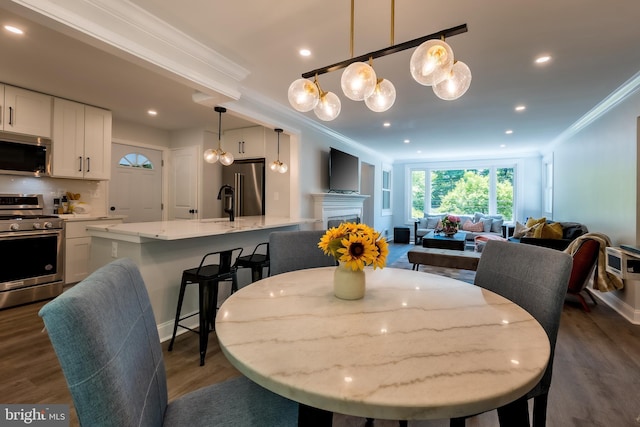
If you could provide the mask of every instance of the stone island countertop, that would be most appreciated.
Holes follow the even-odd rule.
[[[238,217],[232,222],[227,218],[217,218],[186,220],[177,220],[134,223],[127,223],[111,225],[92,225],[87,227],[88,233],[92,236],[141,243],[160,240],[177,240],[211,236],[281,227],[291,225],[312,224],[321,221],[313,218],[296,218],[269,216],[248,216],[246,217]]]

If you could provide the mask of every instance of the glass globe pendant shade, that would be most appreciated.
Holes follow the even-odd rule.
[[[410,71],[413,78],[419,83],[426,86],[431,86],[437,84],[446,78],[453,65],[454,59],[453,51],[449,45],[443,41],[439,40],[428,40],[420,45],[414,52],[411,57],[410,64]]]
[[[233,163],[234,159],[232,153],[228,152],[222,152],[219,159],[221,164],[227,166]]]
[[[394,104],[396,97],[396,91],[394,85],[388,80],[384,79],[380,79],[371,95],[365,99],[365,103],[369,109],[375,112],[383,112],[389,109]]]
[[[317,85],[310,80],[301,78],[302,79],[295,80],[290,86],[288,90],[288,99],[292,107],[298,111],[303,112],[311,111],[318,103],[320,98],[320,94]]]
[[[271,163],[270,168],[273,172],[277,171],[280,165],[279,166],[279,161],[275,161]]]
[[[454,100],[462,96],[469,89],[472,77],[469,67],[464,63],[460,61],[456,61],[447,77],[441,82],[433,86],[433,90],[436,95],[443,100]]]
[[[278,168],[278,172],[282,174],[286,173],[288,171],[288,167],[286,163],[284,163],[280,162],[280,166]]]
[[[371,95],[376,87],[377,79],[375,72],[371,66],[362,62],[355,62],[348,66],[343,73],[341,79],[341,86],[345,96],[355,101],[361,101]]]
[[[320,119],[324,121],[331,121],[335,119],[339,114],[341,109],[341,102],[338,96],[331,92],[326,92],[321,95],[320,100],[314,109],[316,116]]]
[[[219,157],[217,150],[209,149],[207,149],[204,153],[204,160],[209,163],[215,163],[218,161]]]

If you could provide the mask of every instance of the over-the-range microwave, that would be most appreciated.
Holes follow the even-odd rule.
[[[606,247],[606,271],[624,280],[640,280],[640,255],[635,255],[621,248],[615,247]]]
[[[15,134],[0,132],[0,174],[12,174],[36,176],[51,176],[51,140],[46,138]]]

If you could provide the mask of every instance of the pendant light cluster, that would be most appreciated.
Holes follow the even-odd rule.
[[[287,164],[282,162],[279,158],[280,144],[280,135],[283,131],[283,129],[279,128],[274,129],[274,130],[277,134],[277,160],[272,163],[271,162],[270,168],[272,171],[281,173],[283,174],[287,172],[288,168]]]
[[[420,84],[433,87],[434,93],[443,100],[453,100],[459,98],[468,90],[471,80],[471,73],[468,66],[460,61],[455,61],[452,49],[443,39],[468,31],[466,24],[393,46],[394,10],[395,0],[391,0],[391,47],[383,49],[353,58],[354,0],[351,0],[351,59],[302,74],[302,78],[294,81],[289,87],[288,98],[292,107],[298,111],[305,112],[313,110],[318,118],[324,121],[334,120],[341,112],[341,102],[338,96],[331,92],[326,92],[322,90],[318,81],[318,75],[345,68],[341,78],[341,87],[345,96],[352,100],[365,102],[368,108],[375,112],[384,112],[393,106],[396,98],[395,86],[388,80],[377,76],[372,65],[373,59],[385,56],[418,46],[411,57],[410,66],[411,75]]]
[[[219,121],[218,142],[218,146],[216,150],[210,149],[205,150],[204,155],[204,160],[209,163],[215,163],[219,160],[222,165],[226,166],[230,165],[234,162],[234,158],[232,153],[226,152],[222,149],[221,142],[221,117],[223,112],[224,114],[227,110],[223,107],[216,106],[213,110],[219,113]]]

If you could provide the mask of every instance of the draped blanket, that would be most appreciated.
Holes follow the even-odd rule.
[[[607,292],[622,289],[624,286],[623,281],[618,277],[606,271],[606,247],[612,246],[609,237],[601,233],[594,233],[590,232],[582,235],[573,240],[564,251],[573,256],[582,244],[584,240],[589,239],[598,241],[600,245],[598,258],[594,280],[593,288],[603,292]]]

